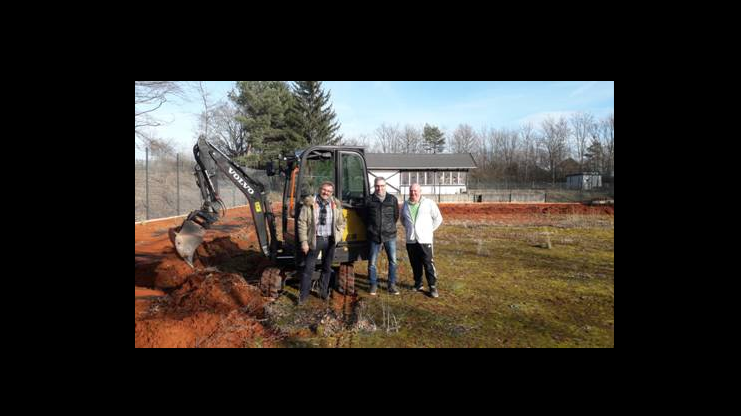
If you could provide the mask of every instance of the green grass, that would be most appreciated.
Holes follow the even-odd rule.
[[[550,226],[500,226],[460,222],[442,226],[435,236],[435,259],[440,297],[436,299],[410,290],[413,280],[403,241],[398,246],[400,296],[391,296],[384,291],[387,263],[384,253],[379,261],[381,284],[378,297],[367,296],[367,262],[356,262],[356,277],[360,298],[351,315],[335,316],[345,324],[325,332],[319,321],[330,310],[316,298],[299,319],[292,302],[284,296],[275,306],[283,311],[275,326],[288,328],[285,346],[350,347],[614,347],[614,221]],[[550,239],[552,249],[543,248],[546,238]],[[296,288],[288,287],[289,298]]]

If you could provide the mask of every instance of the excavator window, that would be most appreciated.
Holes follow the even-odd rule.
[[[366,170],[361,156],[356,153],[343,152],[341,155],[341,165],[342,185],[341,198],[342,202],[354,206],[363,206],[365,199],[365,180]]]
[[[335,169],[335,165],[331,152],[322,152],[316,151],[307,157],[305,164],[301,167],[302,171],[300,176],[301,178],[300,183],[297,184],[298,188],[295,193],[298,197],[295,203],[295,210],[299,211],[301,203],[306,196],[314,195],[318,192],[320,184],[326,181],[331,181],[336,184],[334,175]]]

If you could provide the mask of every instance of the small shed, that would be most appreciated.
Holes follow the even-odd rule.
[[[589,190],[602,187],[602,178],[600,173],[596,172],[580,172],[582,173],[571,174],[566,176],[567,182],[567,188],[570,189]]]

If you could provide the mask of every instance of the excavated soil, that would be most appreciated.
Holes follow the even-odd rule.
[[[249,209],[230,209],[230,215],[207,232],[204,242],[196,251],[193,269],[178,257],[169,239],[169,231],[183,222],[181,218],[135,225],[135,347],[233,347],[274,346],[276,337],[262,325],[265,301],[256,286],[247,282],[259,278],[260,269],[265,267],[266,259],[259,253]]]
[[[202,271],[190,275],[180,287],[163,296],[150,298],[148,304],[141,304],[142,299],[138,297],[135,318],[135,347],[224,347],[271,346],[271,334],[259,323],[263,316],[265,301],[256,287],[247,283],[240,274]]]

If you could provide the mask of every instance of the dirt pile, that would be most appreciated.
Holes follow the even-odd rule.
[[[135,228],[135,347],[238,347],[273,346],[276,336],[262,325],[265,301],[258,288],[246,280],[257,279],[266,259],[260,254],[248,207],[230,210],[229,215],[210,229],[194,257],[195,269],[189,266],[176,254],[169,237],[169,231],[182,223],[182,218],[138,224]]]
[[[177,288],[183,285],[190,276],[200,270],[216,267],[225,272],[239,272],[249,279],[254,280],[259,278],[260,271],[270,262],[252,247],[244,248],[249,243],[229,237],[221,237],[205,242],[196,251],[194,258],[194,268],[192,268],[179,257],[173,248],[165,248],[157,255],[149,255],[135,256],[135,286],[167,290]]]
[[[244,312],[255,314],[261,311],[264,303],[259,289],[247,283],[240,275],[234,273],[200,272],[190,276],[182,286],[169,294],[172,299],[171,312],[174,313],[187,315],[202,311],[227,312],[242,308]]]
[[[249,284],[238,274],[207,271],[202,271],[190,275],[181,286],[167,295],[154,298],[136,300],[135,329],[135,347],[231,347],[272,346],[275,337],[259,322],[263,318],[265,301],[257,288]]]

